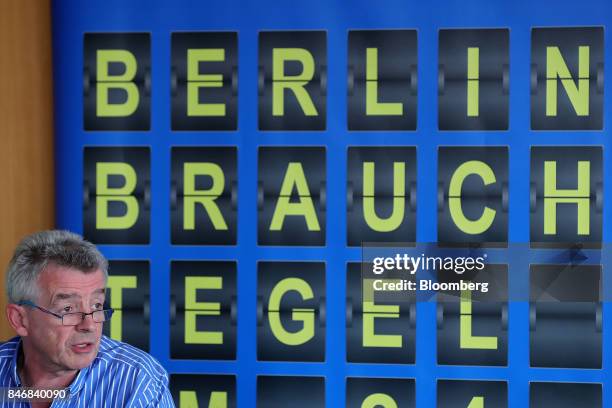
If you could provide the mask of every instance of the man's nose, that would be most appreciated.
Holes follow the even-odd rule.
[[[97,323],[93,321],[93,315],[91,314],[85,314],[82,319],[80,323],[76,326],[77,330],[82,331],[93,331]]]

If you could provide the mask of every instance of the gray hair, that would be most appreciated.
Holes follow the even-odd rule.
[[[24,238],[18,245],[8,266],[6,280],[7,291],[9,302],[16,303],[27,300],[34,301],[38,295],[37,279],[41,272],[50,264],[71,268],[87,273],[102,270],[106,280],[108,276],[108,261],[93,244],[85,240],[80,236],[72,232],[59,230],[50,230],[35,233]]]

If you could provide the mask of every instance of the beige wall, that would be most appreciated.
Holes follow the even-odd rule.
[[[49,0],[0,0],[0,192],[0,325],[0,342],[14,335],[5,319],[6,290],[5,285],[5,270],[13,249],[21,237],[36,230],[52,228],[54,224],[54,193],[51,48],[51,21]]]

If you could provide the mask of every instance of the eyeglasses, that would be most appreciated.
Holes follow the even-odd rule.
[[[79,312],[73,312],[60,315],[39,306],[29,301],[22,301],[17,304],[24,306],[31,306],[43,312],[54,316],[62,320],[62,326],[75,326],[81,324],[87,315],[91,315],[94,322],[101,323],[110,319],[114,311],[113,309],[97,310],[89,313]]]

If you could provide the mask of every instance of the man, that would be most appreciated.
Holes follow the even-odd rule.
[[[19,336],[0,346],[0,407],[51,407],[98,407],[175,407],[168,388],[168,375],[159,363],[145,352],[102,335],[102,324],[112,316],[112,309],[104,310],[105,290],[107,279],[107,261],[95,246],[75,234],[64,231],[44,231],[26,237],[17,247],[8,268],[6,282],[9,302],[6,312],[9,323]],[[29,387],[40,390],[68,390],[68,396],[54,400],[18,399],[14,392],[21,387]]]

